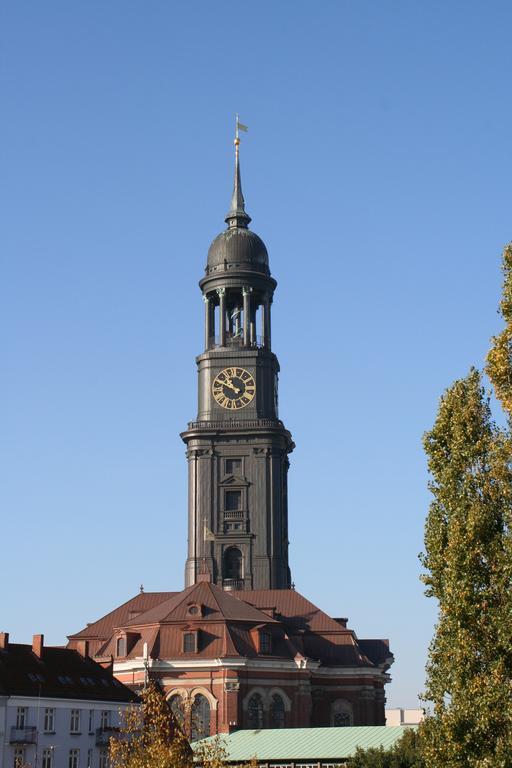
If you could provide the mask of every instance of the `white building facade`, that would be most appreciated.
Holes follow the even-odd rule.
[[[39,652],[37,641],[32,647],[5,643],[0,636],[0,768],[108,768],[108,746],[110,737],[118,731],[124,710],[135,703],[136,695],[112,676],[111,672],[73,650],[71,657],[68,649],[54,648],[43,649],[41,638]]]

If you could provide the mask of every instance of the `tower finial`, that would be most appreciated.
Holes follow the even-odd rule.
[[[245,203],[242,191],[240,171],[239,154],[239,146],[240,144],[239,131],[247,132],[249,127],[239,122],[238,113],[236,116],[234,145],[235,147],[235,166],[234,185],[230,210],[227,215],[225,220],[230,228],[241,227],[246,228],[251,220],[249,216],[245,211]]]

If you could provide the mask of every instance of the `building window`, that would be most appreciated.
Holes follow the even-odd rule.
[[[42,758],[42,768],[53,768],[53,747],[43,749]]]
[[[22,747],[18,747],[14,749],[13,768],[24,768],[25,762],[25,749]]]
[[[259,633],[259,652],[266,655],[271,654],[272,650],[271,634],[267,631],[263,631]]]
[[[183,653],[197,653],[197,632],[186,632],[183,636]]]
[[[353,725],[353,712],[351,703],[344,699],[336,699],[331,706],[331,726],[336,727],[345,727]]]
[[[262,696],[258,693],[254,693],[249,700],[247,712],[247,727],[252,730],[258,730],[263,728],[263,718],[264,714]]]
[[[94,727],[94,710],[89,710],[88,727],[89,734],[93,733]]]
[[[175,693],[169,700],[169,705],[173,716],[178,726],[183,729],[184,724],[185,720],[184,713],[184,703],[181,695]]]
[[[79,749],[72,749],[69,751],[68,768],[79,768]]]
[[[87,754],[87,768],[93,768],[93,749],[89,748]]]
[[[27,711],[27,707],[17,707],[16,718],[16,729],[23,729],[26,727]]]
[[[242,471],[242,460],[237,458],[230,458],[225,460],[225,474],[232,475],[236,474],[240,475]]]
[[[332,723],[334,727],[347,727],[351,725],[350,719],[350,715],[345,712],[338,712],[333,714],[333,723]]]
[[[125,657],[127,654],[127,643],[126,636],[118,638],[116,642],[116,657]]]
[[[242,490],[230,490],[225,492],[225,511],[237,511],[242,509]]]
[[[99,755],[99,768],[109,768],[108,752],[108,748],[101,748]]]
[[[210,736],[210,705],[208,700],[203,694],[197,694],[194,699],[191,710],[191,739],[194,741]]]
[[[271,727],[276,728],[284,728],[285,724],[285,711],[284,702],[282,698],[279,694],[273,694],[271,702]]]
[[[240,580],[242,577],[242,552],[236,547],[231,547],[226,550],[224,557],[224,579],[229,579]]]
[[[54,708],[45,708],[44,715],[44,733],[51,733],[55,732],[55,712]]]
[[[70,716],[70,733],[75,734],[79,733],[80,727],[80,709],[71,709]]]
[[[110,711],[108,710],[102,710],[101,713],[101,721],[100,726],[102,729],[106,729],[110,727]]]

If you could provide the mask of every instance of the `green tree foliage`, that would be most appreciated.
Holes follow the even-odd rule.
[[[504,330],[492,340],[492,346],[487,357],[487,373],[493,385],[496,395],[510,419],[512,415],[512,244],[508,244],[504,249],[502,261],[502,269],[504,276],[503,290],[500,305],[500,312],[506,323]]]
[[[406,728],[402,737],[394,746],[386,750],[382,748],[358,749],[355,755],[348,763],[347,768],[426,768],[421,753],[421,746],[420,737],[418,731]]]
[[[425,698],[433,703],[433,713],[420,728],[425,762],[429,768],[512,768],[512,553],[510,526],[512,517],[511,441],[509,434],[499,430],[492,421],[488,399],[482,387],[480,374],[473,369],[466,378],[455,382],[442,397],[434,428],[423,438],[431,477],[430,489],[433,495],[425,530],[425,552],[421,559],[426,571],[423,579],[427,587],[426,594],[437,599],[439,606],[438,624],[430,647]]]

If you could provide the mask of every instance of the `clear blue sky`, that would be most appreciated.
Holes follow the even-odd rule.
[[[253,228],[265,239],[279,287],[274,302],[273,341],[281,363],[281,415],[297,443],[290,471],[291,566],[297,588],[327,611],[346,617],[361,637],[389,637],[397,659],[387,697],[391,706],[413,706],[423,685],[425,656],[436,609],[423,595],[418,559],[429,498],[421,435],[431,426],[441,391],[473,364],[481,365],[491,335],[499,328],[500,252],[511,236],[512,7],[509,2],[438,1],[226,2],[11,0],[0,11],[1,338],[2,558],[1,627],[22,643],[41,630],[55,644],[136,593],[142,581],[147,590],[181,589],[186,548],[186,461],[179,433],[196,414],[195,355],[202,351],[203,306],[198,286],[210,241],[222,228],[231,193],[233,116],[237,111],[250,128],[242,147],[243,185]]]

